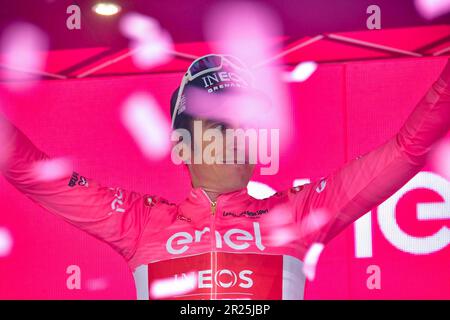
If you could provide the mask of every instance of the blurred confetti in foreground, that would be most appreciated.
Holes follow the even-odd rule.
[[[4,75],[7,78],[12,78],[16,80],[35,80],[46,74],[44,70],[46,62],[48,46],[48,42],[47,35],[34,25],[22,22],[18,22],[10,25],[2,32],[0,46],[0,64],[6,71]],[[30,87],[33,82],[29,81],[23,81],[16,83],[7,86],[14,89],[22,89]]]
[[[304,237],[311,236],[315,233],[319,234],[318,232],[322,230],[326,226],[330,222],[332,217],[329,211],[324,208],[318,208],[320,209],[311,210],[301,221],[299,227],[299,233]]]
[[[289,205],[278,205],[272,209],[270,215],[263,215],[261,219],[263,220],[265,226],[269,226],[267,229],[267,237],[266,241],[268,245],[273,247],[284,246],[298,239],[298,228],[295,222],[294,212],[293,208]]]
[[[227,92],[221,95],[211,94],[202,89],[190,87],[187,95],[188,105],[188,110],[189,114],[202,118],[224,122],[235,128],[240,128],[245,129],[249,128],[254,129],[264,129],[269,127],[272,117],[274,111],[268,98],[263,94],[244,89],[240,92]]]
[[[426,19],[431,20],[440,16],[446,14],[450,12],[450,0],[415,0],[415,6],[420,15]]]
[[[282,204],[274,207],[271,211],[271,215],[263,215],[264,224],[273,227],[282,227],[286,226],[291,225],[295,222],[294,212],[295,212],[294,208],[288,204]]]
[[[295,67],[293,71],[286,73],[285,76],[284,80],[288,82],[301,82],[305,81],[316,71],[317,67],[317,63],[316,63],[312,61],[307,61],[309,62],[303,62],[299,64]]]
[[[320,243],[313,243],[308,250],[305,255],[303,267],[303,272],[308,280],[311,281],[315,280],[316,268],[320,255],[324,248],[324,244]]]
[[[240,107],[237,113],[231,108],[215,110],[221,115],[227,113],[244,127],[250,128],[259,123],[258,128],[274,128],[288,131],[292,126],[290,114],[290,101],[286,85],[281,81],[283,74],[280,67],[273,61],[273,57],[281,50],[280,46],[283,33],[281,20],[269,7],[257,2],[218,2],[213,4],[206,15],[203,27],[206,39],[210,42],[214,52],[232,55],[241,60],[248,66],[252,73],[251,82],[253,87],[264,94],[274,107],[266,109],[261,108],[259,102],[249,101],[242,96],[242,101],[234,104]],[[290,135],[280,133],[280,150],[289,146],[292,140]]]
[[[195,273],[189,273],[177,278],[171,278],[158,280],[153,283],[150,289],[150,299],[162,299],[172,297],[179,295],[183,295],[193,291],[197,285],[197,278]]]
[[[271,196],[276,193],[276,191],[266,184],[259,182],[255,181],[251,181],[247,184],[247,188],[248,194],[254,198],[258,199],[262,199],[267,198]]]
[[[138,13],[127,13],[120,21],[119,27],[122,34],[126,37],[130,39],[130,48],[133,53],[132,58],[135,65],[142,69],[150,68],[168,62],[171,57],[173,49],[173,43],[169,33],[160,26],[157,20]]]
[[[11,148],[12,148],[10,136],[11,132],[11,127],[7,120],[4,118],[0,110],[0,147],[1,145],[0,152],[0,171],[6,164],[9,156],[11,152]]]
[[[0,257],[5,257],[9,255],[11,253],[13,245],[13,238],[9,230],[3,227],[0,227]]]
[[[270,247],[271,246],[275,246],[273,247],[281,246],[285,246],[293,242],[297,239],[298,239],[298,231],[296,227],[291,225],[291,226],[274,227],[269,233],[269,234],[266,240]]]
[[[107,289],[109,285],[109,282],[104,278],[96,278],[92,279],[88,279],[86,282],[86,289],[90,291],[98,291]]]
[[[319,237],[323,232],[325,228],[329,228],[331,219],[329,211],[321,209],[312,210],[309,214],[305,216],[298,223],[295,214],[295,209],[287,205],[281,205],[272,209],[273,214],[262,217],[264,224],[269,226],[267,242],[271,246],[283,246],[293,242],[299,239],[308,239],[309,242],[315,242],[320,241]]]
[[[159,159],[167,155],[170,150],[170,125],[168,121],[164,116],[156,100],[150,94],[139,92],[141,93],[135,93],[128,98],[123,107],[122,112],[122,122],[129,132],[145,156],[151,159]]]
[[[68,158],[55,158],[46,160],[39,161],[34,164],[33,171],[36,178],[41,181],[52,181],[68,177],[72,174],[73,168],[71,160]]]
[[[278,52],[277,45],[280,42],[276,40],[283,34],[281,21],[274,11],[270,8],[261,3],[253,2],[218,2],[211,6],[204,20],[204,32],[206,37],[212,44],[217,53],[223,53],[230,54],[237,57],[250,66],[269,59]]]
[[[450,180],[450,139],[447,138],[442,140],[436,144],[431,153],[430,162],[436,172],[445,178]]]

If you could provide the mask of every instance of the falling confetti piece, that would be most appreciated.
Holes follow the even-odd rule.
[[[159,280],[155,281],[152,285],[150,289],[150,294],[153,299],[162,299],[175,296],[180,295],[186,294],[194,290],[197,284],[197,278],[194,272],[189,274],[185,275],[180,278],[171,278]]]
[[[267,198],[273,195],[276,191],[269,186],[263,183],[254,181],[250,181],[247,186],[248,194],[257,199],[262,199]]]
[[[0,57],[0,63],[7,70],[6,77],[12,77],[18,80],[33,80],[39,78],[45,67],[46,61],[46,52],[48,48],[48,42],[47,35],[34,25],[24,22],[11,24],[2,34],[0,46],[2,54]],[[33,82],[29,81],[22,81],[20,85],[15,85],[14,88],[27,88],[31,86]]]
[[[0,257],[5,257],[9,255],[11,253],[13,245],[13,238],[11,234],[8,229],[1,227],[0,228]]]
[[[43,181],[52,181],[64,178],[69,176],[72,174],[73,168],[71,161],[67,158],[56,158],[40,161],[35,163],[33,169],[36,179]]]
[[[0,145],[2,146],[0,149],[0,169],[2,169],[6,164],[9,157],[11,153],[12,148],[10,136],[11,132],[11,127],[7,119],[3,117],[3,116],[0,112]]]
[[[169,37],[162,35],[157,38],[144,41],[134,42],[131,46],[132,50],[136,50],[133,56],[133,61],[140,69],[145,69],[166,63],[171,59],[169,52],[171,49],[171,43]]]
[[[124,105],[122,112],[122,119],[123,123],[145,156],[151,159],[159,159],[167,155],[170,150],[170,125],[162,113],[155,99],[151,96],[145,93],[135,93],[128,98]]]
[[[264,94],[270,103],[274,104],[276,112],[267,112],[257,104],[243,100],[235,105],[243,107],[237,108],[233,118],[248,127],[284,130],[288,130],[293,126],[291,114],[291,107],[288,88],[284,82],[280,81],[283,75],[279,66],[273,58],[281,49],[279,40],[283,34],[281,20],[270,7],[258,2],[240,2],[238,6],[232,2],[223,1],[212,5],[204,19],[204,27],[205,37],[211,44],[213,52],[224,53],[234,56],[243,62],[250,70],[251,76],[249,81],[255,89]],[[289,146],[293,135],[285,134],[280,134],[279,149],[282,150]]]
[[[294,213],[295,211],[293,207],[289,204],[281,204],[283,205],[278,205],[271,209],[271,215],[263,215],[262,219],[263,219],[265,225],[271,226],[271,228],[282,227],[286,227],[295,223]]]
[[[301,82],[305,81],[316,71],[317,67],[317,63],[310,61],[306,62],[303,62],[297,65],[294,69],[294,70],[286,74],[285,81],[292,82]]]
[[[438,173],[450,181],[450,139],[445,139],[436,144],[436,145],[430,156],[430,161],[432,165],[436,171]]]
[[[98,291],[107,289],[109,285],[109,282],[104,278],[96,278],[94,279],[90,279],[86,281],[86,286],[87,290],[92,291]]]
[[[131,40],[130,44],[130,48],[133,53],[132,58],[134,63],[141,69],[147,69],[168,62],[171,58],[171,54],[173,47],[173,42],[170,36],[170,34],[159,25],[158,21],[153,18],[137,13],[127,13],[121,20],[119,26],[120,30],[123,35]]]
[[[297,239],[298,239],[298,229],[293,226],[279,227],[273,226],[275,227],[272,227],[267,238],[267,243],[271,246],[277,247],[278,246],[285,246],[293,242]]]
[[[445,14],[450,12],[450,0],[415,0],[415,6],[420,15],[429,20],[431,20],[437,17]]]
[[[303,272],[308,280],[311,281],[315,280],[316,268],[319,257],[322,252],[324,248],[324,244],[320,243],[313,243],[308,250],[305,255],[303,267]]]
[[[304,237],[311,235],[320,230],[331,221],[331,215],[329,211],[324,208],[320,209],[312,210],[304,217],[300,223],[299,229],[299,233]]]
[[[226,91],[226,94],[218,95],[210,95],[207,91],[200,89],[191,87],[186,95],[188,103],[188,113],[198,117],[227,123],[232,127],[245,129],[249,128],[254,129],[265,128],[269,128],[276,111],[272,106],[270,101],[266,95],[256,93],[251,90],[244,89],[239,92],[234,92]],[[213,108],[210,106],[216,106]]]
[[[128,13],[122,17],[119,24],[119,28],[122,34],[126,37],[131,39],[144,41],[149,38],[152,34],[157,33],[160,27],[158,21],[150,17],[141,14],[135,13]]]

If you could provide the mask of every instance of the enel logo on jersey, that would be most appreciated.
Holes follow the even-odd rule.
[[[219,249],[223,247],[223,243],[230,248],[236,250],[244,250],[250,247],[253,242],[260,251],[265,250],[265,246],[262,244],[262,240],[259,222],[253,222],[253,234],[247,231],[239,229],[231,229],[225,232],[222,240],[222,235],[217,231],[215,231],[216,245]],[[202,231],[195,230],[193,235],[187,232],[179,232],[174,234],[167,240],[166,245],[167,252],[174,255],[183,254],[191,247],[189,245],[193,243],[197,243],[201,242],[203,234],[211,232],[209,227],[205,227]]]

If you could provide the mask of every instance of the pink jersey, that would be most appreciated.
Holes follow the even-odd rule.
[[[246,189],[222,195],[213,204],[201,189],[193,189],[186,200],[179,204],[174,204],[156,196],[103,186],[75,172],[69,177],[49,182],[37,181],[32,174],[32,166],[35,161],[47,159],[47,155],[34,146],[27,137],[11,124],[11,155],[2,170],[7,180],[33,201],[72,224],[110,245],[125,258],[134,274],[138,299],[155,299],[154,289],[160,279],[185,280],[192,276],[194,280],[185,291],[171,294],[168,298],[181,299],[303,299],[305,279],[302,269],[305,254],[312,243],[327,243],[347,226],[386,199],[413,177],[423,166],[432,144],[447,133],[450,123],[450,89],[447,65],[446,72],[434,84],[414,110],[398,133],[376,149],[349,162],[323,179],[305,185],[280,192],[266,199],[258,200],[248,195]]]

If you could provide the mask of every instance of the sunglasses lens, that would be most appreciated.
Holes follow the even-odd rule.
[[[220,67],[222,59],[222,57],[215,55],[211,55],[197,61],[189,68],[191,75],[194,76],[199,73],[203,71],[211,68]]]

